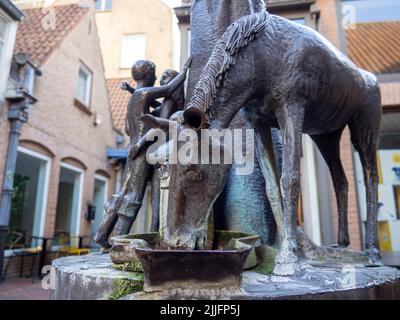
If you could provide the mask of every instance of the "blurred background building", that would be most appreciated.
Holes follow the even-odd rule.
[[[156,63],[158,77],[167,68],[180,69],[190,54],[190,0],[58,0],[54,1],[34,0],[1,0],[0,8],[0,184],[4,182],[11,173],[6,170],[12,121],[9,112],[15,100],[12,95],[21,79],[10,71],[18,53],[26,54],[34,67],[41,70],[41,76],[36,76],[33,95],[38,102],[28,109],[29,117],[22,122],[16,150],[13,190],[2,190],[13,193],[4,268],[10,276],[35,272],[40,263],[45,263],[43,253],[44,247],[55,257],[61,253],[78,254],[87,252],[87,247],[96,248],[90,240],[102,219],[104,200],[118,190],[126,154],[124,147],[127,141],[124,126],[127,105],[130,94],[119,89],[122,81],[129,81],[134,85],[129,72],[133,62],[139,59],[148,59]],[[382,86],[383,119],[380,140],[380,199],[379,224],[381,247],[389,264],[399,264],[400,248],[400,2],[395,0],[265,0],[270,13],[280,15],[317,30],[351,58],[358,66],[376,74]],[[336,243],[337,223],[336,200],[327,167],[310,138],[303,136],[301,208],[299,212],[299,222],[316,243],[330,245]],[[365,215],[365,193],[359,160],[351,145],[348,130],[342,140],[341,155],[349,183],[349,219],[352,248],[362,249]],[[151,215],[148,196],[133,229],[136,233],[149,230]]]

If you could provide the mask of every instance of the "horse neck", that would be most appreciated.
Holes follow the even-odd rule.
[[[261,11],[265,7],[264,0],[197,0],[193,2],[191,10],[191,54],[194,58],[190,69],[187,91],[187,102],[191,98],[194,88],[199,79],[201,72],[211,55],[215,45],[231,24],[238,19],[249,14]]]
[[[235,117],[245,104],[252,94],[252,90],[251,86],[240,86],[244,89],[241,92],[237,93],[237,86],[232,87],[229,85],[223,85],[218,91],[218,93],[214,99],[212,107],[206,112],[206,117],[211,129],[227,129]],[[247,79],[241,78],[245,84],[246,81],[247,83]],[[237,75],[235,79],[239,79]],[[233,81],[229,83],[234,84]]]

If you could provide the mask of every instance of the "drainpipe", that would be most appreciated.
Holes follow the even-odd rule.
[[[13,63],[11,71],[10,78],[16,82],[16,88],[7,94],[7,99],[11,103],[8,114],[8,119],[10,122],[10,130],[8,148],[7,152],[4,178],[0,201],[0,281],[4,280],[2,275],[4,266],[4,255],[6,244],[11,210],[12,200],[14,192],[13,187],[16,165],[21,128],[24,123],[28,122],[31,106],[38,101],[33,95],[34,90],[35,78],[41,74],[37,67],[31,62],[26,54],[19,53],[13,56]]]

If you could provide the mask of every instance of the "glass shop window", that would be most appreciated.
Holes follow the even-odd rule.
[[[145,59],[146,53],[146,36],[141,34],[139,35],[124,35],[122,39],[121,57],[120,68],[125,69],[131,68],[134,62],[138,60],[142,60]]]
[[[88,107],[89,107],[90,103],[91,93],[92,73],[85,65],[81,64],[79,67],[78,79],[77,94],[77,99],[83,104]]]
[[[96,0],[95,3],[95,10],[100,11],[107,11],[112,10],[112,0]]]

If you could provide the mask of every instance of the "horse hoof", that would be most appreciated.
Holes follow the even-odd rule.
[[[368,260],[368,266],[373,267],[379,267],[384,265],[382,261],[382,258],[380,253],[379,250],[375,249],[370,249],[372,250],[367,250]]]
[[[105,254],[109,254],[111,249],[111,247],[107,248],[102,247],[99,252],[99,253],[103,255]]]
[[[95,239],[95,242],[101,246],[100,252],[103,254],[104,253],[108,253],[110,251],[111,247],[112,247],[108,241],[108,240],[103,239],[99,238],[101,239]]]
[[[298,263],[277,263],[275,266],[273,273],[278,276],[290,276],[294,275],[298,270],[299,272],[300,267]]]
[[[337,248],[345,249],[349,247],[350,244],[346,242],[341,242],[343,243],[339,243],[337,246]]]

